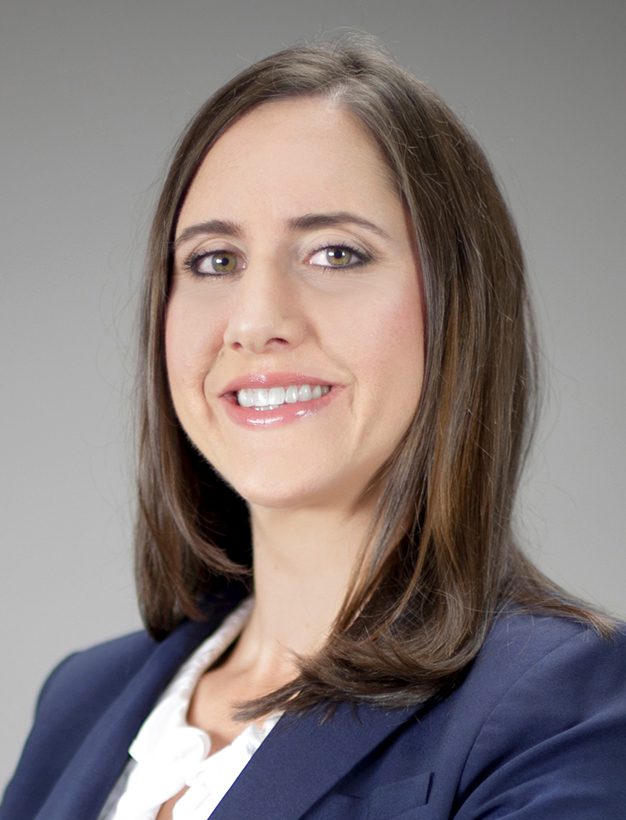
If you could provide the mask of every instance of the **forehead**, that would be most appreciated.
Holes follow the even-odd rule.
[[[290,211],[333,210],[362,206],[367,202],[373,207],[378,200],[382,205],[399,202],[389,169],[377,144],[355,115],[332,99],[309,97],[264,103],[246,114],[223,134],[207,154],[192,183],[181,212],[179,223],[183,225],[201,216],[208,207],[235,208],[254,199],[257,205],[279,215],[282,208]]]

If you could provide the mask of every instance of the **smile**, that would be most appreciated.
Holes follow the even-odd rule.
[[[236,399],[239,406],[262,411],[274,410],[285,404],[292,404],[311,401],[322,397],[330,391],[330,385],[314,385],[302,384],[300,385],[290,385],[286,387],[256,388],[250,388],[242,389],[236,392]]]

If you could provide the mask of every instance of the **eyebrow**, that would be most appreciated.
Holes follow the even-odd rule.
[[[390,239],[389,235],[381,228],[369,220],[347,211],[339,211],[327,213],[309,213],[288,220],[287,224],[290,230],[302,231],[326,227],[333,227],[348,223],[354,224],[364,228],[386,239]],[[215,219],[192,225],[184,229],[174,241],[173,246],[175,250],[183,243],[200,235],[217,234],[239,238],[243,233],[241,227],[234,222],[223,220]]]
[[[223,220],[215,219],[192,225],[184,229],[178,237],[174,240],[173,245],[175,250],[182,244],[187,241],[201,235],[214,234],[219,234],[236,238],[240,237],[242,232],[240,227],[235,223]]]
[[[386,239],[390,238],[387,233],[374,223],[364,218],[350,212],[342,211],[316,214],[316,212],[291,219],[288,222],[289,227],[294,230],[308,230],[313,228],[326,227],[332,227],[342,224],[351,223],[367,229]]]

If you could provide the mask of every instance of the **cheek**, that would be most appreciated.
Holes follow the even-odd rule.
[[[388,392],[393,392],[393,404],[410,404],[414,411],[421,390],[424,368],[424,327],[421,294],[418,283],[409,280],[404,288],[391,288],[385,293],[379,292],[374,299],[351,306],[348,316],[344,318],[344,350],[349,351],[363,390],[371,391],[382,400]]]
[[[420,389],[422,383],[424,368],[424,326],[421,301],[416,299],[407,299],[394,305],[388,316],[388,326],[390,342],[389,349],[389,357],[394,364],[394,370],[401,376],[419,384]]]
[[[166,313],[165,328],[165,349],[168,378],[173,391],[178,387],[184,387],[201,382],[215,356],[215,350],[219,349],[216,318],[208,315],[205,309],[201,308],[197,300],[186,299],[174,293],[170,299]]]
[[[375,405],[379,408],[381,425],[385,427],[394,439],[402,435],[416,412],[422,391],[424,368],[424,348],[421,321],[416,321],[415,314],[409,311],[406,306],[400,306],[389,314],[390,321],[387,327],[387,341],[384,345],[372,346],[369,350],[371,370],[374,374],[373,385],[375,392]]]

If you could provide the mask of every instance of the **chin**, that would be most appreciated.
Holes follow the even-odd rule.
[[[276,486],[265,486],[261,488],[245,487],[238,491],[250,507],[260,507],[277,510],[292,510],[323,505],[323,496],[315,493],[310,487],[302,490],[290,486],[286,487]]]
[[[292,475],[281,480],[268,481],[266,476],[262,482],[245,481],[232,484],[235,489],[251,507],[260,507],[278,510],[327,509],[352,505],[355,493],[348,491],[349,482],[345,480],[334,482],[319,482],[319,476],[311,476],[308,480],[301,475],[296,483]]]

